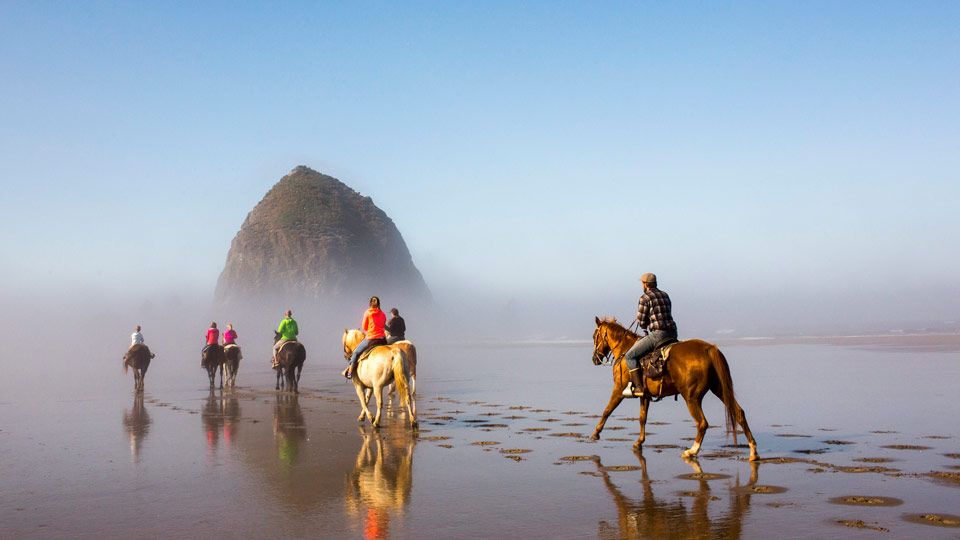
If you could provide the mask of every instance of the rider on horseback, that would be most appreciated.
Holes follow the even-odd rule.
[[[272,368],[276,368],[278,364],[277,356],[280,349],[287,342],[296,340],[298,333],[298,327],[296,322],[292,317],[292,311],[287,309],[285,313],[286,317],[281,322],[277,330],[280,335],[280,339],[276,341],[273,347],[273,356],[271,359]]]
[[[623,393],[628,396],[643,397],[644,390],[640,361],[645,355],[653,351],[661,344],[677,338],[677,327],[671,315],[671,302],[667,294],[657,288],[657,280],[654,273],[646,273],[639,279],[643,284],[644,292],[639,301],[637,319],[640,328],[644,329],[646,335],[635,343],[625,354],[625,359],[631,378],[632,388],[628,387]]]
[[[219,331],[216,322],[212,322],[210,327],[207,332],[206,337],[206,343],[202,350],[201,355],[202,359],[201,362],[201,366],[203,366],[203,355],[211,345],[212,346],[218,345],[219,337]]]
[[[368,349],[378,346],[387,344],[384,329],[386,318],[385,314],[380,310],[380,300],[376,295],[370,298],[369,309],[364,313],[361,328],[365,335],[364,340],[360,342],[354,350],[350,361],[350,365],[344,374],[347,379],[351,378],[353,373],[356,369],[360,356]]]

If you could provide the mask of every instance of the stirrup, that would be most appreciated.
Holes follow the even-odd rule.
[[[628,398],[638,398],[643,397],[644,393],[642,390],[637,394],[634,390],[634,386],[631,380],[625,388],[622,393],[623,397]]]

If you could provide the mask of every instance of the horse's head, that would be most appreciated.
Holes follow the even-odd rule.
[[[342,339],[345,359],[349,360],[354,350],[365,337],[365,333],[358,329],[345,329]]]
[[[274,343],[276,343],[280,340],[281,336],[280,332],[274,331],[275,335],[274,339]]]
[[[595,317],[597,327],[593,335],[594,349],[592,360],[595,365],[601,365],[612,351],[608,340],[607,331],[607,327],[608,321]]]

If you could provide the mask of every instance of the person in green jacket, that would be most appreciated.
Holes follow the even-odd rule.
[[[286,310],[286,316],[281,322],[277,330],[280,335],[280,339],[274,344],[273,351],[273,356],[271,359],[272,368],[276,368],[278,364],[277,357],[280,348],[285,343],[291,341],[295,341],[299,332],[296,321],[292,318],[292,314],[291,310]]]

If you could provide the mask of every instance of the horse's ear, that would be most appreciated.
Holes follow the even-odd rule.
[[[349,330],[345,328],[344,332],[345,334],[349,333]]]
[[[595,315],[596,324],[598,327],[601,325],[601,321],[598,316],[597,318]]]

